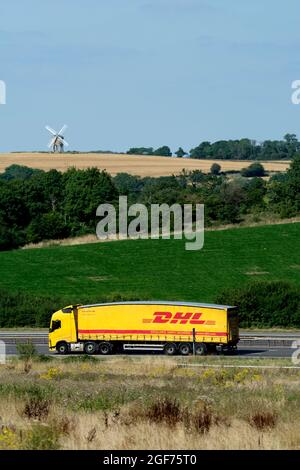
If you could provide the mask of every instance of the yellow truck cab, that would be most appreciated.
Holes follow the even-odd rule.
[[[49,347],[51,351],[55,350],[61,354],[77,351],[89,354],[108,354],[119,351],[135,350],[162,351],[168,355],[176,354],[187,355],[193,351],[198,355],[203,355],[210,351],[219,351],[235,349],[239,340],[238,315],[236,307],[223,305],[182,302],[149,301],[145,302],[123,302],[68,306],[52,314],[49,332]]]
[[[58,311],[53,314],[51,319],[49,331],[49,349],[51,350],[55,349],[62,354],[66,354],[71,348],[70,346],[75,343],[77,343],[77,334],[75,318],[76,306],[68,306]]]

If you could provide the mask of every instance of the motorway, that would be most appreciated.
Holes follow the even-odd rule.
[[[290,358],[294,350],[290,348],[280,347],[275,348],[275,347],[270,348],[266,347],[262,347],[238,346],[237,353],[233,356],[246,357],[253,357],[272,358]],[[58,355],[55,353],[50,353],[46,344],[36,344],[36,348],[39,354],[44,354],[54,356]],[[6,354],[9,356],[13,356],[17,355],[16,345],[10,344],[6,344]],[[136,351],[129,352],[125,355],[137,355]],[[155,351],[147,353],[153,355],[153,354],[157,355],[161,353]],[[145,352],[139,353],[145,355]]]
[[[244,357],[289,358],[296,349],[291,347],[294,341],[298,341],[300,346],[300,333],[286,333],[252,332],[250,333],[242,333],[236,356],[243,358]],[[39,354],[56,355],[56,353],[50,353],[48,349],[47,338],[47,333],[43,332],[15,332],[2,330],[0,333],[0,340],[5,342],[6,355],[13,356],[17,355],[17,343],[23,343],[32,342],[36,347]],[[128,354],[136,354],[135,351],[125,353]],[[155,352],[150,352],[146,354],[152,354]],[[156,352],[154,354],[163,354]]]

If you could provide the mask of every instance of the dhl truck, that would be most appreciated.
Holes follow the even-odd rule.
[[[60,354],[78,351],[91,355],[96,354],[106,355],[111,353],[131,350],[162,351],[167,355],[172,355],[176,354],[187,355],[192,352],[197,355],[204,355],[209,351],[221,351],[227,349],[235,349],[239,340],[238,317],[237,308],[229,306],[197,303],[148,301],[146,302],[124,302],[69,306],[61,309],[52,315],[49,333],[49,347],[51,351],[55,350]]]
[[[238,317],[237,308],[226,305],[216,305],[182,302],[169,302],[122,302],[99,304],[70,306],[63,308],[52,315],[49,332],[49,347],[51,351],[56,351],[60,354],[66,354],[77,351],[89,354],[110,354],[116,352],[132,350],[139,351],[162,351],[167,355],[179,354],[187,355],[192,352],[197,355],[204,355],[208,352],[235,349],[239,339]]]

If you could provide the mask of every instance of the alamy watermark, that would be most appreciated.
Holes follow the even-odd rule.
[[[4,81],[0,80],[0,105],[5,105],[6,103],[6,85]]]
[[[299,105],[300,103],[300,80],[298,79],[299,80],[294,80],[291,85],[291,88],[294,90],[291,95],[291,102],[295,105]]]
[[[4,341],[0,340],[0,364],[5,364],[6,362],[6,345]]]
[[[97,237],[102,240],[117,239],[156,239],[160,238],[165,239],[186,239],[185,250],[199,250],[203,248],[204,242],[204,204],[174,204],[170,206],[166,204],[151,204],[149,209],[146,205],[138,203],[128,206],[127,196],[120,196],[118,210],[111,204],[102,204],[97,207],[96,215],[102,219],[97,223],[96,231]],[[173,226],[171,231],[172,221]]]
[[[292,342],[291,348],[295,350],[292,354],[292,363],[296,365],[299,365],[300,363],[300,340],[296,340]]]

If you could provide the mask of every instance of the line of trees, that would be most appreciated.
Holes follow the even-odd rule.
[[[284,136],[283,140],[266,140],[260,143],[254,140],[246,138],[235,140],[222,140],[212,143],[208,141],[204,141],[194,148],[187,152],[181,147],[173,154],[180,158],[189,155],[190,158],[201,159],[244,160],[272,160],[293,159],[296,154],[300,151],[300,143],[295,134],[287,134]],[[142,147],[130,148],[127,152],[127,154],[149,155],[172,156],[171,149],[166,145],[154,150],[154,147]]]
[[[239,320],[240,326],[245,328],[250,327],[290,327],[299,328],[300,324],[300,292],[299,288],[288,282],[278,281],[262,281],[258,282],[251,282],[239,287],[227,289],[217,296],[216,302],[239,306]]]
[[[245,328],[252,327],[289,327],[300,328],[300,291],[298,287],[290,283],[281,281],[261,281],[247,283],[239,287],[227,289],[219,293],[215,299],[217,303],[235,305],[239,306],[239,326]],[[0,288],[0,327],[48,327],[52,313],[63,306],[76,303],[78,299],[70,297],[61,298],[56,296],[38,296],[34,294],[25,292],[8,292]],[[97,296],[88,296],[81,299],[83,303],[124,301],[129,300],[139,300],[138,296],[134,298],[115,294],[99,298],[98,293]]]
[[[205,204],[205,226],[240,222],[250,214],[257,216],[268,213],[284,217],[294,216],[300,213],[300,154],[294,158],[289,170],[285,173],[279,173],[266,181],[254,175],[263,175],[264,168],[258,163],[251,164],[244,172],[249,178],[238,176],[231,178],[220,172],[220,167],[212,166],[210,175],[197,170],[190,172],[183,171],[179,176],[153,178],[149,177],[143,178],[122,173],[112,177],[105,171],[94,168],[79,170],[72,168],[64,173],[54,170],[46,172],[16,165],[9,166],[0,176],[0,251],[16,248],[28,243],[34,243],[44,240],[65,238],[95,232],[97,222],[96,209],[101,203],[113,203],[117,208],[119,195],[127,195],[129,204],[139,202],[148,206],[153,203],[160,204],[165,203],[171,205],[175,203],[184,204]]]
[[[127,154],[140,155],[150,155],[165,156],[169,157],[172,156],[172,152],[168,146],[164,146],[157,148],[155,151],[153,147],[136,147],[130,148],[127,152]]]

